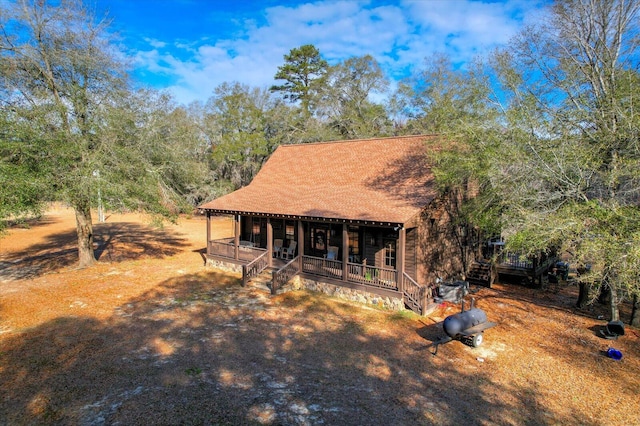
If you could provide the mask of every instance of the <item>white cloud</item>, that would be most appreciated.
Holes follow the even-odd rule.
[[[215,87],[224,82],[238,81],[253,86],[267,87],[274,83],[273,78],[284,57],[292,48],[305,44],[314,44],[331,63],[353,56],[372,54],[390,74],[400,75],[409,67],[422,64],[424,58],[436,52],[448,52],[454,61],[466,61],[500,44],[506,43],[518,30],[528,15],[540,8],[538,4],[521,0],[513,0],[502,3],[486,3],[462,0],[450,1],[408,1],[380,6],[372,5],[367,2],[328,0],[294,6],[278,6],[263,10],[265,23],[260,25],[254,20],[245,21],[243,31],[236,39],[198,40],[169,43],[161,40],[147,40],[150,49],[136,53],[136,64],[144,70],[167,77],[173,82],[169,88],[180,102],[187,103],[193,100],[204,101],[210,97]]]
[[[151,46],[155,48],[162,48],[166,47],[167,43],[163,41],[158,40],[149,38],[144,38],[145,41]]]

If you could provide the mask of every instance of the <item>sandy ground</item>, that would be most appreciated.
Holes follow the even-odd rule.
[[[73,212],[60,206],[52,208],[43,218],[12,229],[0,239],[0,424],[269,424],[300,425],[333,424],[375,425],[408,424],[602,425],[639,424],[640,350],[638,330],[627,327],[625,336],[613,342],[598,337],[597,332],[605,323],[606,308],[597,306],[585,311],[574,310],[577,289],[565,283],[541,291],[503,283],[477,290],[476,302],[498,326],[486,331],[484,343],[476,349],[456,341],[440,346],[436,356],[431,344],[443,335],[441,321],[460,307],[444,305],[427,317],[383,311],[300,290],[272,297],[260,287],[241,288],[238,276],[205,268],[200,251],[205,247],[205,220],[201,217],[181,218],[177,224],[155,229],[147,216],[135,214],[110,214],[104,224],[95,224],[97,266],[77,270]],[[232,234],[230,221],[219,218],[212,227],[215,238]],[[623,352],[623,360],[615,361],[605,355],[610,346]]]

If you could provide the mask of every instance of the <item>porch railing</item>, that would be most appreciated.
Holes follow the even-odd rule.
[[[235,258],[235,249],[233,237],[228,239],[216,240],[209,241],[207,254],[210,254],[222,257],[231,258],[231,259]]]
[[[419,314],[424,315],[428,302],[428,298],[432,296],[430,288],[419,284],[404,272],[402,277],[403,281],[403,284],[405,303],[410,309]]]
[[[397,290],[396,271],[392,269],[388,269],[354,263],[347,263],[347,281],[372,286],[388,289]],[[343,262],[334,260],[309,256],[303,256],[303,268],[302,272],[342,280],[343,278]]]
[[[288,262],[285,266],[280,269],[273,272],[272,277],[272,282],[271,293],[276,294],[277,290],[281,288],[293,277],[298,274],[299,270],[299,258],[297,257],[292,260]]]
[[[314,275],[336,279],[343,280],[343,262],[336,260],[303,255],[302,271],[298,270],[299,256],[294,259],[278,271],[274,272],[272,284],[272,293],[281,287],[299,272],[309,273]],[[398,290],[397,275],[397,270],[347,262],[347,281],[360,284],[393,290]],[[243,276],[242,284],[246,285],[248,281],[261,273],[268,265],[267,249],[241,245],[239,249],[239,260],[249,263],[242,266]],[[208,254],[229,259],[235,259],[235,247],[233,239],[209,241]]]
[[[246,286],[249,280],[259,275],[268,265],[268,257],[266,251],[260,255],[247,264],[242,266],[243,277],[242,278],[242,286]]]
[[[209,241],[208,254],[224,258],[235,259],[235,246],[233,238],[228,239],[214,240]],[[240,244],[238,254],[239,260],[246,261],[251,261],[265,253],[267,249]]]
[[[260,257],[265,257],[266,260],[267,249],[262,248],[252,247],[246,246],[239,246],[239,260],[251,261]]]
[[[303,256],[303,272],[307,273],[311,273],[315,275],[339,279],[342,279],[342,262],[334,260],[309,256]]]
[[[353,263],[348,263],[348,280],[351,281],[367,285],[383,288],[397,290],[396,271],[392,269],[388,269]]]

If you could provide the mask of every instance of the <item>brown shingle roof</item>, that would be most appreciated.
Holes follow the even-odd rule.
[[[404,137],[288,145],[278,147],[249,185],[199,207],[219,213],[251,213],[288,216],[395,223],[405,223],[415,217],[434,197],[433,177],[427,161],[425,143],[429,136],[410,136]]]

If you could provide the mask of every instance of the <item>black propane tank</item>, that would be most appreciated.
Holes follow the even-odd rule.
[[[462,332],[479,324],[487,322],[487,315],[483,310],[476,308],[471,308],[471,309],[449,316],[444,320],[443,325],[444,330],[447,335],[453,338],[460,334]]]

